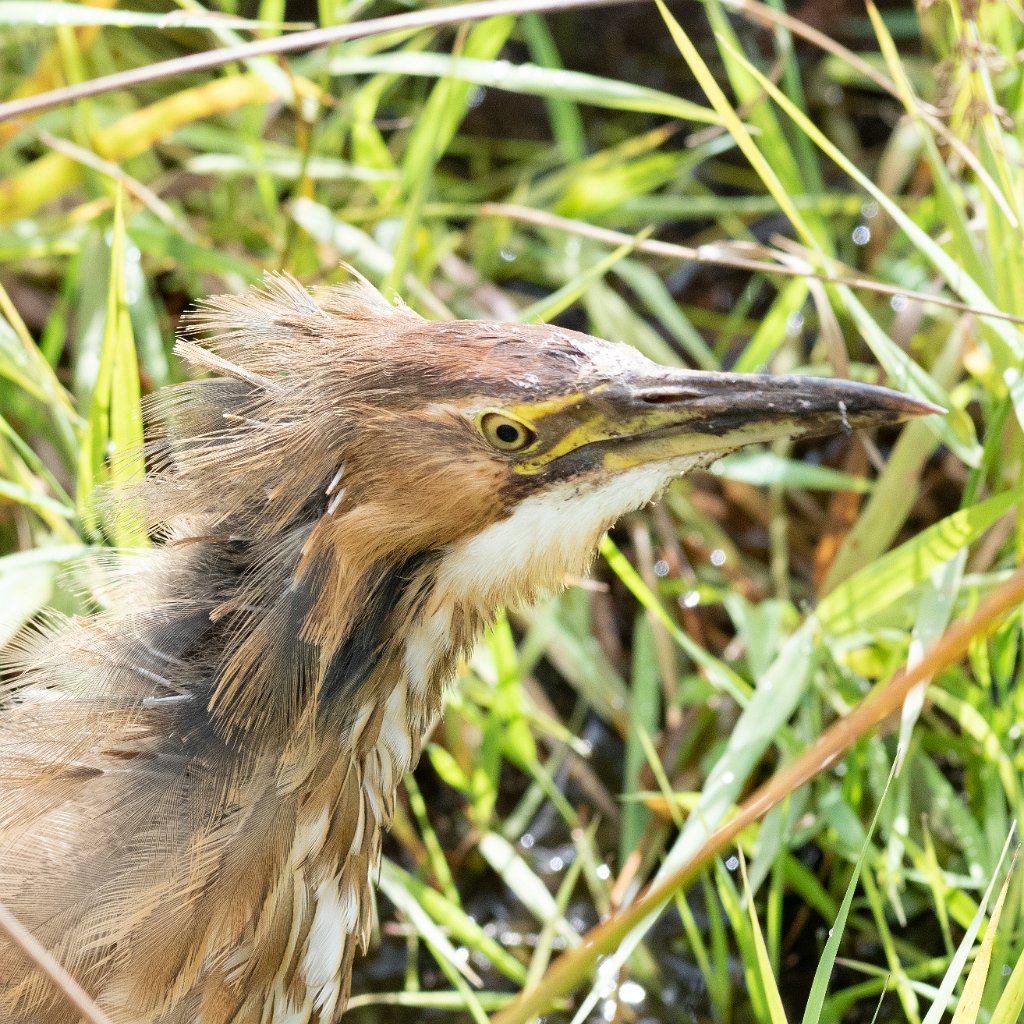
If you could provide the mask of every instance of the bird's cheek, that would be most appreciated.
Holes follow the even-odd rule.
[[[599,444],[582,444],[565,452],[554,459],[524,461],[515,467],[514,475],[523,493],[539,492],[553,486],[583,481],[594,472],[600,469],[603,456],[603,446]]]

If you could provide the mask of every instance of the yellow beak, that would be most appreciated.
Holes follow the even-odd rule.
[[[599,445],[603,467],[611,471],[693,455],[724,453],[756,442],[824,435],[945,412],[931,403],[887,388],[830,378],[720,373],[661,369],[656,373],[623,377],[576,396],[566,396],[545,407],[522,408],[522,412],[539,426],[548,417],[565,421],[557,443],[539,450],[519,466],[521,472],[533,473],[554,460],[586,446]]]

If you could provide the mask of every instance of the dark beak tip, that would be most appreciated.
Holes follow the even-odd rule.
[[[924,397],[888,388],[871,385],[852,384],[853,392],[852,399],[846,399],[852,406],[858,406],[861,413],[869,418],[892,422],[901,422],[931,415],[946,415],[948,410]]]
[[[905,401],[905,409],[904,414],[906,418],[919,417],[929,415],[947,415],[949,410],[928,400],[914,396],[903,396]]]

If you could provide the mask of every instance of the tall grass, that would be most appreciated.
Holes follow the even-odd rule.
[[[146,543],[130,518],[101,531],[88,512],[92,490],[133,469],[119,458],[140,439],[140,396],[181,376],[169,349],[177,316],[197,296],[246,287],[266,269],[287,269],[311,284],[341,279],[346,262],[426,315],[558,321],[630,344],[672,365],[831,373],[894,384],[950,410],[892,433],[735,456],[674,486],[660,505],[623,523],[606,543],[593,576],[537,610],[509,610],[463,670],[419,771],[407,782],[382,875],[379,940],[357,973],[352,1020],[410,1019],[685,1020],[894,1020],[1010,1023],[1024,1009],[1024,887],[1008,853],[1022,809],[1021,612],[981,622],[964,658],[943,639],[1020,565],[1024,404],[1024,25],[1014,4],[939,2],[835,23],[834,39],[757,0],[707,0],[701,5],[517,16],[352,39],[277,63],[264,55],[210,73],[138,84],[0,126],[0,643],[45,605],[88,611],[96,545]],[[199,3],[129,13],[99,2],[86,6],[0,4],[0,96],[26,95],[205,48],[288,31],[284,3],[216,6],[255,20],[208,23]],[[707,839],[776,768],[813,755],[816,736],[938,645],[930,687],[782,800],[719,857],[701,852]],[[363,1],[319,0],[322,27],[392,11]],[[686,876],[660,913],[629,915],[646,885]]]

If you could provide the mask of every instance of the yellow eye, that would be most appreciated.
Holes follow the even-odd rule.
[[[486,441],[499,451],[514,453],[522,451],[530,446],[536,438],[534,431],[520,421],[502,413],[488,412],[479,419],[479,429]]]

